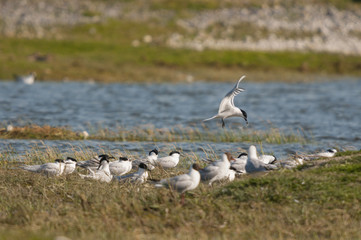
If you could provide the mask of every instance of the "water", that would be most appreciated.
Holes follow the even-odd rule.
[[[196,127],[202,124],[202,120],[212,116],[217,113],[219,103],[225,94],[233,87],[234,83],[204,83],[200,82],[191,84],[94,84],[74,82],[65,83],[39,82],[33,85],[23,85],[13,82],[0,82],[0,121],[4,124],[22,125],[29,123],[40,125],[63,126],[69,126],[75,130],[89,130],[89,125],[113,129],[120,126],[128,128],[151,125],[160,128],[170,128],[176,126],[189,126]],[[357,149],[361,148],[361,79],[347,79],[327,82],[290,84],[284,83],[253,83],[246,79],[241,84],[247,90],[235,97],[235,105],[240,107],[247,112],[250,125],[247,127],[258,130],[266,130],[272,127],[280,128],[285,131],[293,131],[301,129],[316,140],[317,144],[262,145],[268,151],[285,155],[291,151],[311,151],[333,147],[347,148],[351,146]],[[134,145],[146,147],[155,143],[123,143],[88,141],[79,141],[71,144],[93,148],[95,145],[111,149],[139,149]],[[249,144],[240,143],[236,144],[214,143],[174,143],[185,151],[196,151],[205,146],[211,145],[216,150],[222,150],[235,147],[246,148]],[[21,140],[0,140],[1,149],[7,148],[9,144],[17,150],[23,151],[40,142]],[[226,125],[237,131],[241,131],[245,120],[236,118],[226,120]],[[205,123],[211,128],[219,128],[219,119]],[[63,145],[61,141],[46,141],[47,145]],[[163,147],[169,143],[158,143],[158,147]],[[65,143],[62,149],[67,150]]]

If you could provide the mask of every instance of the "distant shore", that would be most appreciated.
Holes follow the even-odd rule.
[[[24,74],[35,71],[39,80],[53,80],[60,81],[73,80],[107,82],[190,82],[199,80],[222,81],[230,81],[242,74],[251,75],[257,81],[312,81],[326,77],[353,76],[361,76],[361,24],[361,5],[352,1],[336,1],[332,4],[326,4],[322,1],[312,0],[294,5],[285,1],[266,4],[256,0],[249,4],[232,1],[225,5],[212,0],[186,1],[182,3],[171,4],[165,1],[150,1],[145,4],[138,0],[127,2],[90,0],[81,2],[67,0],[59,1],[10,1],[0,0],[0,38],[1,42],[0,69],[0,79],[11,80],[14,74]]]

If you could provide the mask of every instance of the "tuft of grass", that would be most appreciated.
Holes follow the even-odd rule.
[[[357,152],[348,157],[332,160],[325,165],[312,169],[296,170],[281,170],[269,173],[243,176],[230,183],[219,183],[212,187],[202,184],[195,190],[187,194],[185,204],[180,204],[178,194],[165,189],[155,189],[153,185],[148,183],[140,186],[114,183],[107,184],[94,181],[86,181],[74,174],[66,177],[50,178],[11,168],[11,162],[0,167],[0,210],[0,238],[22,239],[31,237],[35,239],[52,239],[56,236],[65,236],[75,239],[112,239],[116,238],[129,239],[156,238],[166,239],[193,238],[206,239],[210,238],[285,239],[357,239],[361,237],[359,229],[361,218],[361,176],[360,171],[361,155]],[[152,174],[152,178],[161,178],[175,175],[186,171],[183,167],[168,171],[158,170]],[[73,154],[81,154],[82,159],[87,158],[78,151]],[[34,151],[37,155],[41,152]],[[29,160],[34,160],[32,155]]]
[[[14,127],[13,131],[0,130],[0,138],[9,139],[33,139],[54,140],[79,140],[85,138],[81,134],[77,133],[66,127],[52,127],[47,125],[43,126],[33,125],[28,126],[20,127]]]

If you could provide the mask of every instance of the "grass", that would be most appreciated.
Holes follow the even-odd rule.
[[[245,72],[255,81],[269,80],[298,81],[306,79],[308,75],[342,75],[361,76],[361,64],[359,56],[345,55],[326,53],[277,52],[217,50],[196,51],[187,49],[173,49],[166,46],[165,41],[174,32],[186,35],[185,31],[175,24],[177,17],[165,22],[156,19],[145,22],[140,22],[118,19],[111,19],[101,23],[80,25],[72,27],[59,27],[59,37],[50,36],[42,39],[13,38],[0,36],[0,79],[12,79],[14,74],[20,74],[35,71],[39,80],[61,80],[66,79],[85,80],[92,79],[103,82],[177,82],[186,81],[189,74],[196,80],[228,81]],[[165,8],[187,9],[192,8],[193,1],[175,3],[160,1],[153,1],[152,4],[159,4]],[[217,6],[217,1],[203,0],[193,3],[198,5]],[[251,26],[242,26],[242,32],[258,32]],[[146,43],[142,40],[145,35],[151,35],[154,40],[150,43]],[[45,60],[34,60],[33,54],[46,56]],[[131,46],[134,40],[140,41],[138,47]],[[298,33],[284,33],[293,36]],[[88,11],[87,15],[96,14]],[[238,4],[229,0],[230,4]]]
[[[291,170],[280,170],[266,174],[242,176],[231,183],[220,183],[211,188],[203,183],[195,190],[187,194],[185,204],[180,206],[178,194],[165,189],[156,189],[150,184],[139,186],[102,183],[82,180],[75,174],[66,177],[48,178],[41,175],[33,174],[12,168],[14,163],[7,155],[1,156],[0,179],[0,210],[0,239],[52,239],[56,236],[65,236],[75,239],[185,239],[206,239],[210,238],[219,239],[241,238],[258,239],[360,239],[361,210],[360,206],[361,192],[361,151],[349,155],[332,159],[325,164],[310,168],[305,167]],[[185,171],[184,167],[166,172],[158,170],[152,173],[152,177],[159,178],[181,173]],[[49,151],[42,154],[38,152],[27,155],[27,162],[38,162],[38,157],[47,155],[54,159],[57,153]],[[80,154],[85,159],[84,152],[73,152],[74,156]]]
[[[272,52],[228,51],[207,50],[200,52],[183,49],[172,49],[161,46],[149,46],[133,47],[125,45],[84,40],[75,42],[67,40],[21,39],[14,39],[2,38],[2,53],[0,57],[1,66],[0,79],[12,79],[12,75],[19,72],[35,71],[41,80],[60,80],[69,78],[74,79],[94,79],[98,81],[109,82],[121,81],[125,82],[136,81],[185,81],[187,75],[193,75],[195,79],[226,80],[232,79],[241,72],[246,72],[254,76],[255,81],[259,78],[263,79],[271,72],[287,73],[294,72],[300,74],[336,74],[361,75],[359,56],[344,56],[336,54],[320,53]],[[27,57],[37,52],[50,56],[50,60],[43,62],[35,62]],[[208,73],[201,69],[218,69]]]
[[[33,139],[54,140],[79,140],[85,138],[79,133],[77,133],[68,128],[64,127],[53,127],[45,125],[46,126],[29,125],[31,126],[20,127],[16,127],[11,131],[7,131],[4,129],[0,130],[0,138],[9,139]]]
[[[157,128],[149,126],[144,128],[142,127],[135,127],[131,129],[127,128],[119,128],[113,131],[103,128],[96,129],[90,126],[91,131],[88,139],[95,140],[118,141],[142,141],[161,142],[165,141],[172,142],[186,141],[193,142],[205,141],[214,142],[262,142],[276,144],[281,144],[294,142],[305,143],[309,141],[306,137],[304,133],[299,131],[295,132],[285,133],[278,129],[273,128],[267,131],[247,129],[239,130],[235,131],[231,129],[227,130],[210,130],[205,127],[199,128],[184,127],[180,126],[171,128]],[[15,127],[12,131],[0,130],[0,138],[7,139],[31,139],[54,140],[80,140],[85,138],[82,132],[74,132],[69,128],[31,125],[23,127]]]

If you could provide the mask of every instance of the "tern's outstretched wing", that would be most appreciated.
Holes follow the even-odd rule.
[[[244,89],[239,87],[239,84],[245,77],[246,76],[242,76],[238,81],[234,88],[228,93],[226,95],[222,100],[220,104],[218,113],[220,113],[225,111],[234,107],[234,97],[239,94],[239,93],[244,91]]]

